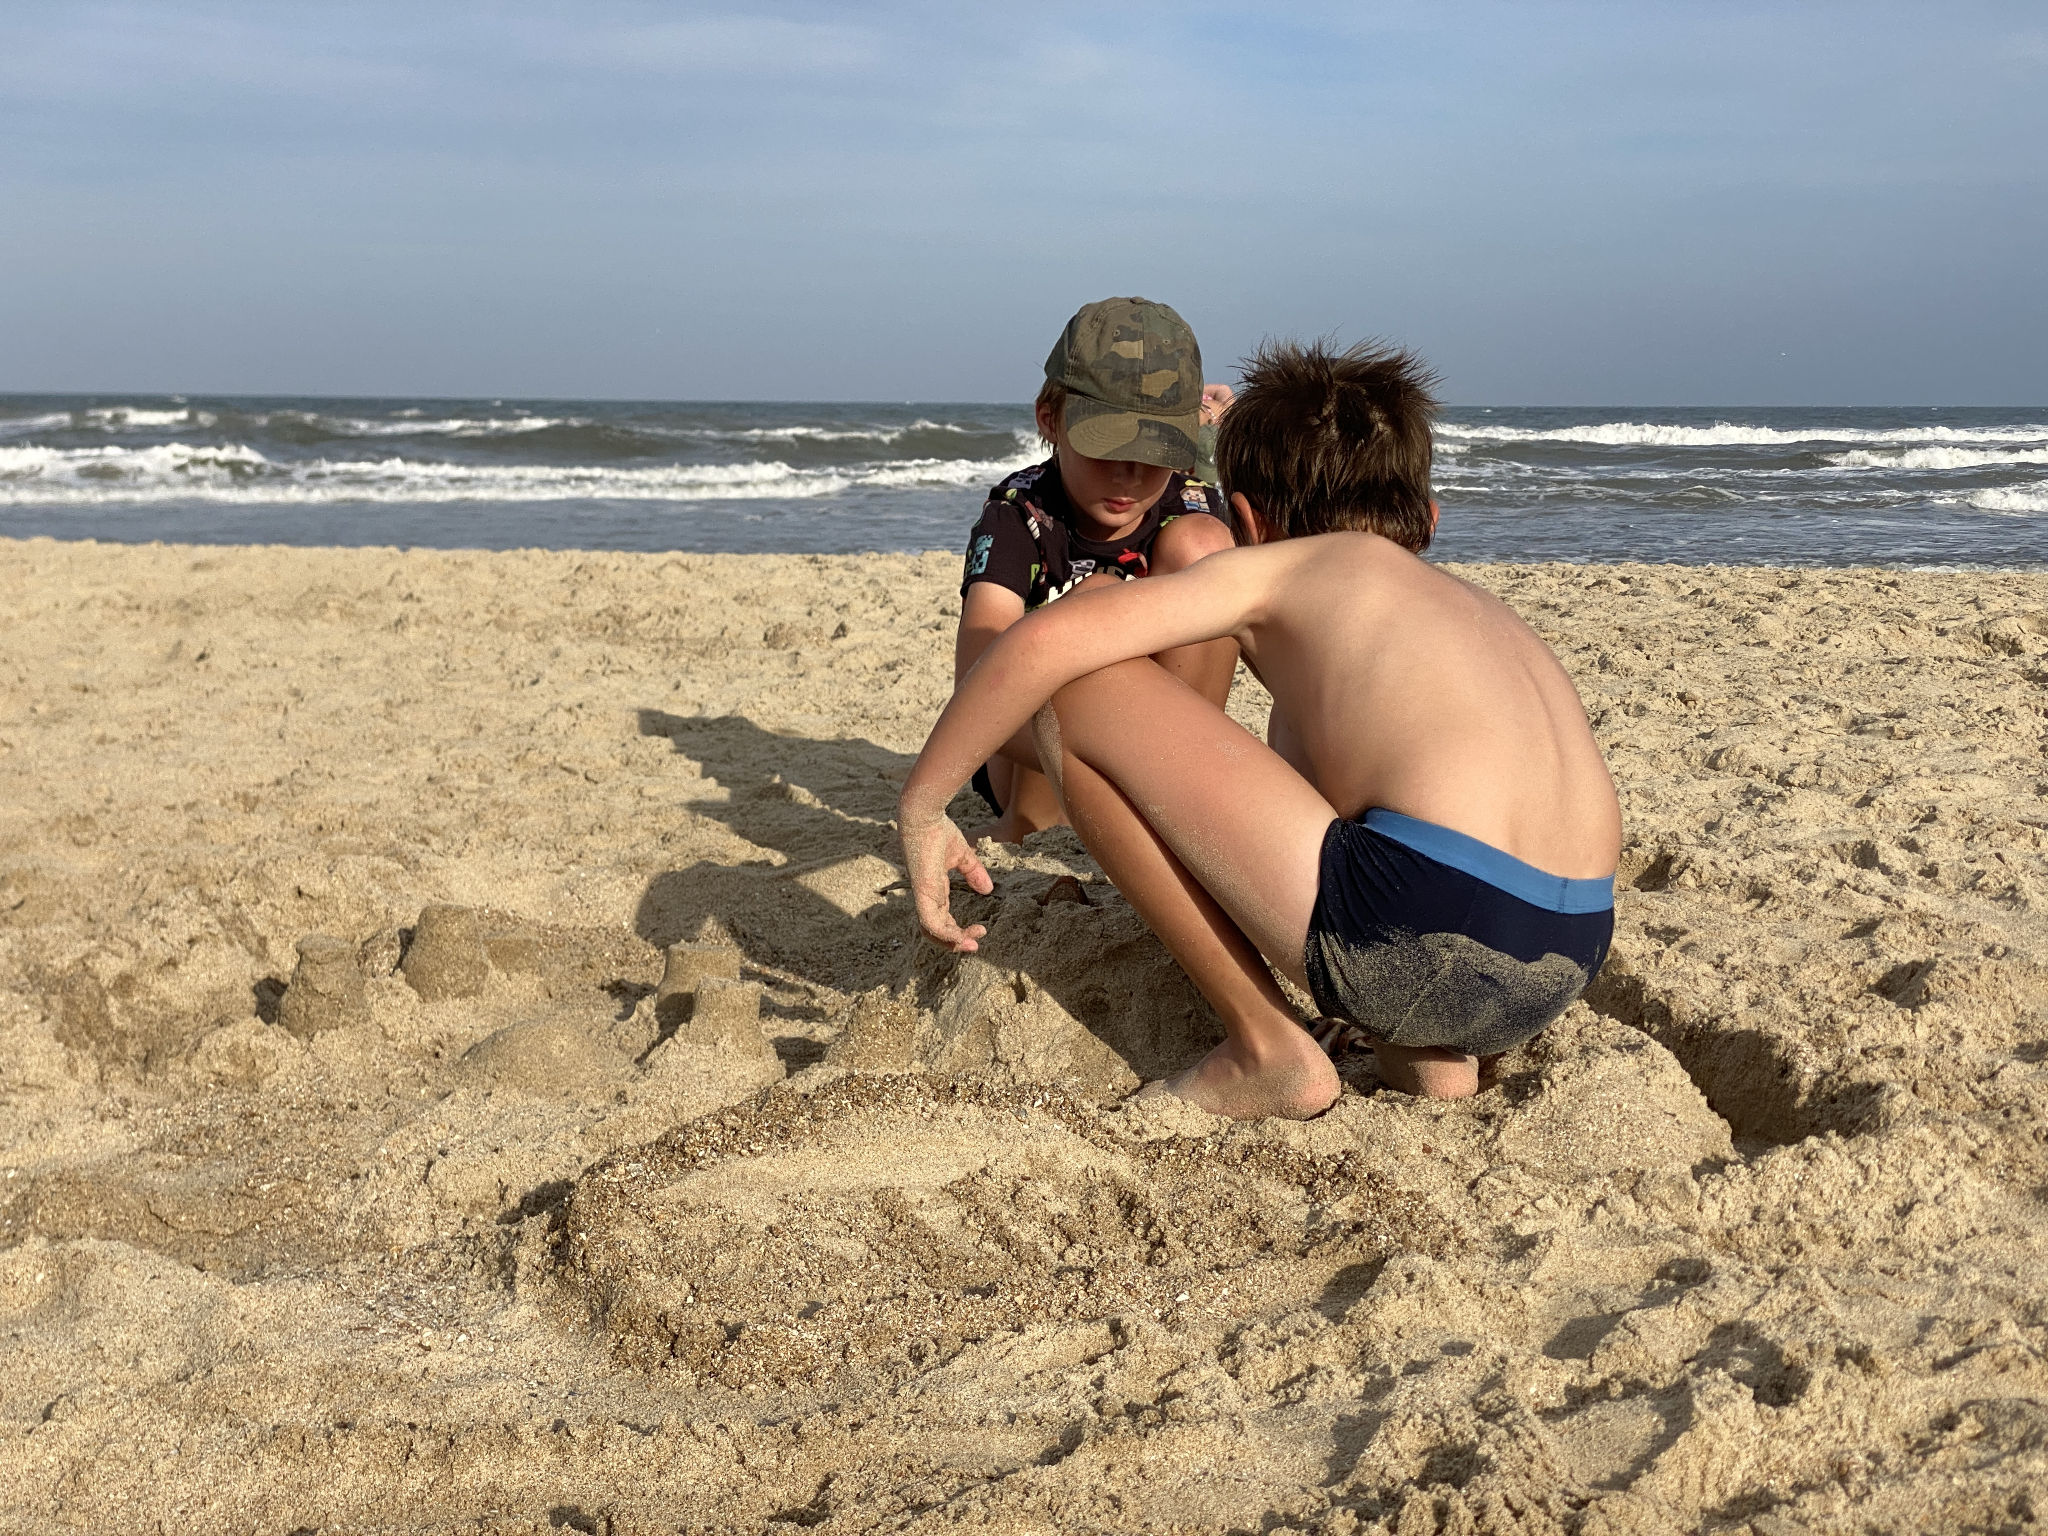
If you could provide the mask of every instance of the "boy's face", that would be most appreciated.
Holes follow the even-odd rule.
[[[1040,432],[1054,443],[1064,489],[1086,536],[1105,542],[1116,540],[1141,521],[1145,512],[1164,491],[1173,470],[1140,462],[1091,458],[1071,448],[1050,412],[1040,413]]]

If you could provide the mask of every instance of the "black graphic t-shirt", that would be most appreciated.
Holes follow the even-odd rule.
[[[976,582],[993,582],[1019,594],[1028,612],[1052,601],[1092,574],[1106,570],[1130,580],[1148,574],[1151,547],[1161,529],[1180,516],[1199,513],[1215,517],[1236,534],[1226,503],[1218,488],[1176,472],[1131,532],[1113,544],[1090,539],[1076,531],[1072,507],[1063,487],[1055,458],[1017,471],[992,489],[969,540],[961,593]]]

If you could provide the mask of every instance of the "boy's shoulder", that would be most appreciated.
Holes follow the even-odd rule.
[[[1015,471],[990,488],[976,526],[978,532],[1016,531],[1027,535],[1035,542],[1044,540],[1060,522],[1054,496],[1056,478],[1047,478],[1054,461],[1048,460]]]
[[[1162,524],[1185,514],[1206,514],[1216,518],[1235,531],[1234,519],[1219,487],[1215,484],[1192,475],[1177,474],[1169,483],[1161,503]]]
[[[1211,559],[1226,560],[1238,580],[1254,584],[1284,608],[1313,612],[1326,611],[1333,603],[1346,607],[1365,600],[1382,613],[1417,601],[1430,602],[1444,595],[1443,587],[1463,588],[1465,584],[1393,541],[1366,530],[1342,530],[1316,534],[1272,539],[1223,552]]]
[[[1491,613],[1512,618],[1517,631],[1528,627],[1498,595],[1377,532],[1357,528],[1275,540],[1210,557],[1234,562],[1231,569],[1256,592],[1262,607],[1289,627],[1335,635],[1331,620],[1341,613],[1353,614],[1371,626],[1390,625],[1403,632],[1443,620],[1462,627],[1471,624],[1475,604]],[[1348,623],[1340,629],[1355,638],[1360,630]]]
[[[986,499],[990,502],[1016,502],[1030,500],[1045,480],[1055,461],[1049,458],[1014,471],[990,489]]]

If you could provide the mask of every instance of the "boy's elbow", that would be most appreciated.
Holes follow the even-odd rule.
[[[1022,681],[1040,671],[1051,653],[1050,637],[1045,625],[1026,623],[1017,625],[1005,635],[1002,660],[1006,680]]]
[[[1062,616],[1051,610],[1041,610],[1031,621],[1016,624],[1003,636],[998,683],[1007,691],[1029,692],[1041,704],[1065,678],[1060,673],[1060,658],[1070,647],[1062,638]]]

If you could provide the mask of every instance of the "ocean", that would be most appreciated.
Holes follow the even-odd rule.
[[[961,548],[987,485],[1042,456],[1026,406],[993,404],[630,403],[585,401],[0,395],[0,535],[139,541],[720,551],[850,552]],[[1454,560],[1627,560],[1737,564],[2037,567],[2048,563],[2048,408],[1527,408],[1449,407],[1439,421],[1435,485],[1444,512],[1433,557]]]

